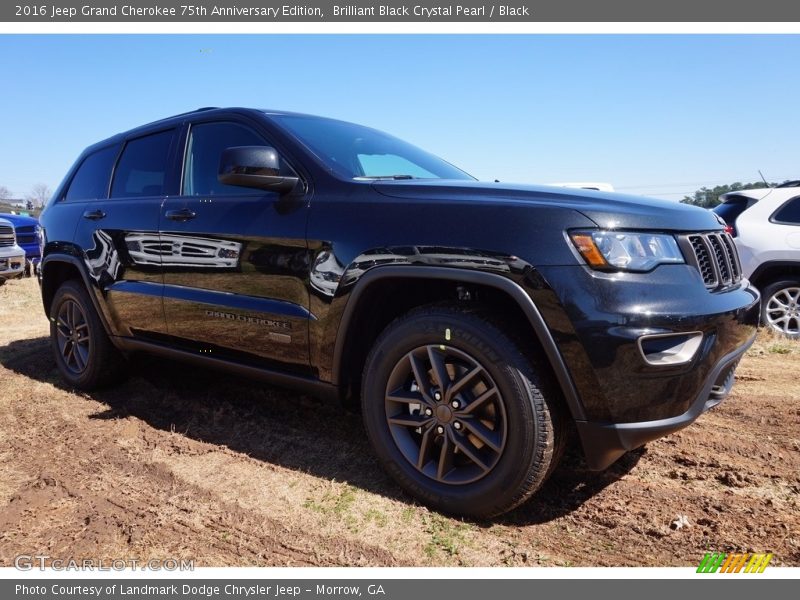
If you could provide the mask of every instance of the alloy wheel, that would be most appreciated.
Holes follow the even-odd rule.
[[[397,447],[405,458],[415,469],[429,478],[445,484],[467,484],[478,480],[489,474],[498,462],[506,445],[507,429],[507,417],[502,394],[489,373],[477,360],[461,350],[445,345],[425,345],[410,351],[397,362],[388,380],[385,396],[385,408],[387,424]]]
[[[768,323],[772,328],[786,335],[791,335],[795,336],[800,334],[800,287],[788,287],[776,291],[767,301],[765,312]]]

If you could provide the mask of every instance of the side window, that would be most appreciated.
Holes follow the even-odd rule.
[[[775,212],[771,220],[780,223],[796,225],[800,225],[800,196],[787,202]]]
[[[74,176],[64,197],[64,201],[90,200],[106,198],[113,165],[118,152],[118,146],[112,146],[98,151],[86,157],[81,164]]]
[[[243,146],[262,146],[271,144],[261,136],[245,126],[230,122],[194,124],[191,129],[185,158],[182,194],[189,196],[239,195],[262,193],[256,190],[238,186],[225,185],[217,180],[222,151],[230,147]],[[281,172],[286,171],[286,175],[295,175],[290,167],[282,163]]]
[[[173,135],[171,130],[131,140],[127,143],[117,166],[111,191],[111,197],[142,197],[163,195],[168,163],[169,150]]]

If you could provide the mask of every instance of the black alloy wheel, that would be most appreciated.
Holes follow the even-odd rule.
[[[415,348],[400,359],[389,377],[385,398],[385,406],[387,422],[395,442],[403,455],[419,472],[436,481],[452,484],[466,484],[482,478],[492,470],[502,455],[506,442],[506,413],[502,396],[496,384],[485,368],[473,357],[451,346],[445,345],[428,345]]]

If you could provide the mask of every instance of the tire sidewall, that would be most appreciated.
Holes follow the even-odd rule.
[[[409,493],[447,512],[480,516],[495,513],[505,497],[513,497],[525,481],[534,461],[542,459],[537,454],[539,431],[537,414],[526,379],[521,372],[525,365],[519,365],[517,357],[488,335],[489,330],[455,315],[421,316],[390,328],[378,341],[367,362],[362,397],[364,421],[372,444],[383,466]],[[385,401],[386,383],[393,368],[412,349],[431,344],[445,344],[468,354],[485,368],[499,389],[505,406],[507,435],[505,448],[499,460],[490,473],[469,484],[449,485],[430,479],[411,465],[397,447],[386,420]],[[444,339],[447,328],[450,332],[449,340]]]

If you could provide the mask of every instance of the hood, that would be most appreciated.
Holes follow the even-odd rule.
[[[639,229],[681,231],[718,230],[721,226],[714,214],[706,209],[671,201],[621,194],[559,187],[468,181],[440,180],[405,180],[389,181],[381,180],[373,183],[374,189],[383,195],[402,199],[423,201],[427,200],[459,203],[468,202],[496,203],[506,205],[560,207],[578,211],[593,221],[601,228]]]
[[[27,226],[34,226],[39,223],[38,219],[31,217],[27,216],[10,214],[6,213],[0,213],[0,218],[10,222],[15,228]]]

